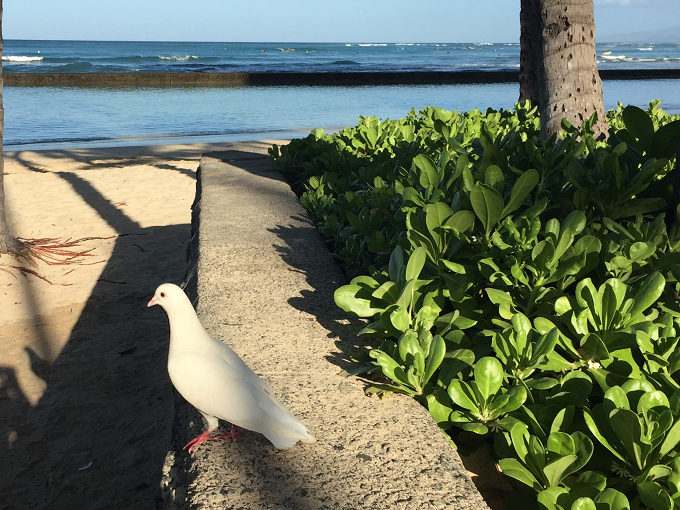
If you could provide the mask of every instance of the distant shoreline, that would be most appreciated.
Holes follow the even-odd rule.
[[[172,73],[7,73],[2,74],[5,87],[43,87],[47,86],[70,87],[219,87],[242,86],[293,86],[298,85],[319,86],[441,85],[487,83],[518,83],[519,71],[477,71],[354,72],[303,72],[207,73],[176,72]],[[680,79],[680,68],[673,69],[603,69],[598,72],[603,80],[641,80]]]

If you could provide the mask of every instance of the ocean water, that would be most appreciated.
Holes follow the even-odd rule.
[[[85,147],[207,142],[303,137],[313,128],[323,128],[329,131],[356,124],[360,115],[396,119],[405,116],[412,106],[419,110],[429,105],[462,111],[478,108],[512,108],[518,97],[519,89],[517,84],[483,84],[477,85],[380,86],[343,87],[241,87],[219,88],[132,88],[8,87],[4,89],[6,150],[32,150]],[[606,109],[615,108],[618,101],[644,107],[655,98],[666,99],[662,105],[669,113],[680,114],[679,84],[677,80],[655,80],[651,81],[604,81],[603,88]]]
[[[75,41],[50,41],[6,40],[4,44],[3,63],[5,73],[92,72],[294,72],[361,71],[442,71],[474,69],[499,70],[515,69],[519,67],[519,46],[518,42],[502,43],[487,43],[483,42],[426,44],[402,43],[366,44],[360,43],[218,43]],[[617,44],[607,43],[597,45],[598,65],[603,69],[680,67],[680,44]]]
[[[417,110],[430,106],[462,111],[478,108],[511,108],[518,97],[518,86],[514,84],[324,87],[132,88],[11,87],[4,88],[5,150],[75,148],[80,147],[228,141],[300,137],[313,128],[332,130],[356,124],[360,116],[376,116],[380,118],[402,118],[413,106]],[[162,43],[42,41],[8,41],[4,47],[3,72],[134,72],[286,71],[391,70],[513,69],[518,66],[520,47],[516,44],[402,44],[374,45],[346,44]],[[645,107],[653,99],[664,99],[663,107],[671,113],[680,114],[680,82],[676,80],[604,81],[603,89],[606,108],[614,108],[617,102]],[[680,66],[680,45],[604,45],[597,50],[603,54],[602,68],[609,67]]]

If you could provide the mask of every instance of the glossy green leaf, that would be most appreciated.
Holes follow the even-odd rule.
[[[442,362],[438,380],[446,387],[450,384],[451,380],[459,374],[463,370],[471,366],[474,362],[475,357],[473,351],[466,349],[457,349],[445,355],[444,361]]]
[[[407,281],[413,279],[418,278],[425,264],[427,256],[426,248],[422,247],[418,247],[413,250],[409,257],[408,262],[406,268],[406,272],[405,276]]]
[[[605,392],[604,399],[611,402],[615,408],[630,409],[630,404],[626,392],[622,388],[618,386],[614,386]]]
[[[590,333],[581,339],[581,346],[584,358],[588,360],[600,361],[609,359],[609,352],[601,338],[597,333]]]
[[[510,430],[510,434],[513,446],[520,460],[525,462],[528,454],[528,443],[530,436],[527,425],[523,422],[517,421],[512,426]]]
[[[632,411],[625,409],[615,409],[610,415],[611,426],[627,452],[630,459],[634,462],[638,469],[643,469],[649,452],[651,449],[651,445],[647,439],[642,435],[642,428],[638,416]]]
[[[503,193],[505,179],[502,170],[498,166],[494,165],[490,165],[485,169],[484,176],[484,182],[488,185],[494,187],[499,193]]]
[[[645,415],[651,410],[659,407],[668,409],[670,406],[669,400],[663,392],[659,391],[651,391],[643,394],[638,401],[637,409],[637,413]]]
[[[622,111],[622,118],[629,133],[631,133],[635,138],[639,139],[644,150],[648,150],[651,145],[654,134],[654,126],[652,121],[648,114],[638,107],[633,105],[629,105]]]
[[[440,182],[440,178],[439,173],[434,165],[433,161],[427,156],[423,154],[419,154],[413,158],[412,169],[417,176],[419,184],[424,188],[429,187],[437,187]]]
[[[413,363],[417,353],[423,355],[418,338],[418,335],[412,330],[407,330],[401,336],[398,342],[398,348],[401,359],[406,363]]]
[[[408,311],[401,307],[398,306],[390,308],[394,308],[389,314],[389,321],[392,326],[397,330],[403,332],[408,330],[410,326],[410,317]]]
[[[466,274],[466,270],[464,266],[460,264],[443,259],[439,258],[438,263],[442,267],[449,271],[459,274]]]
[[[509,390],[507,394],[508,398],[507,402],[501,407],[498,409],[503,413],[509,413],[518,409],[524,404],[527,399],[528,395],[526,389],[522,386],[515,386]]]
[[[501,363],[495,357],[484,357],[475,363],[474,372],[474,379],[481,394],[487,402],[490,396],[495,395],[500,389],[502,384],[503,372]]]
[[[538,171],[531,169],[522,174],[517,180],[513,188],[508,204],[503,208],[499,220],[518,209],[522,204],[526,198],[536,186],[538,184],[540,177]]]
[[[675,506],[673,501],[669,494],[661,485],[656,482],[649,481],[637,485],[637,488],[642,502],[654,510],[672,510]]]
[[[464,233],[468,231],[473,227],[475,219],[475,214],[471,211],[464,210],[453,213],[453,215],[448,218],[444,224],[444,227],[450,227],[456,229],[459,233]]]
[[[632,261],[642,261],[647,259],[654,254],[657,248],[655,243],[649,242],[635,242],[630,246],[629,251],[629,256]]]
[[[502,196],[493,188],[485,184],[477,183],[470,193],[470,198],[474,212],[481,221],[487,236],[495,226],[501,218],[504,204]]]
[[[388,269],[390,280],[395,283],[398,281],[400,272],[402,268],[405,264],[405,260],[404,253],[401,247],[397,246],[392,252],[389,260],[389,264]]]
[[[472,411],[478,411],[480,406],[477,402],[473,391],[467,383],[458,379],[452,379],[447,390],[452,401],[457,405],[465,409]]]
[[[542,390],[547,390],[552,388],[558,385],[559,383],[556,379],[549,377],[543,377],[539,378],[532,378],[524,383],[531,389]]]
[[[531,472],[521,464],[518,460],[511,458],[508,458],[499,460],[499,465],[503,473],[507,476],[509,476],[537,490],[542,489],[541,485]]]
[[[561,226],[562,230],[569,229],[576,235],[580,234],[586,226],[586,215],[582,212],[584,211],[576,210],[570,213],[562,222]]]
[[[672,159],[676,154],[678,144],[678,140],[680,137],[680,120],[676,120],[660,127],[654,135],[651,148],[651,155],[657,159],[662,158]]]
[[[662,210],[666,206],[666,202],[661,198],[639,198],[630,202],[630,205],[622,206],[614,210],[610,215],[612,219],[616,219],[632,217],[638,214],[644,214]]]
[[[565,472],[577,459],[577,455],[566,455],[547,464],[543,470],[548,482],[549,486],[555,486],[560,484]]]
[[[381,301],[372,297],[372,292],[378,288],[377,283],[374,287],[362,283],[361,281],[354,283],[356,279],[351,283],[338,288],[334,294],[334,298],[336,305],[347,312],[356,314],[357,316],[367,318],[372,317],[383,310]]]
[[[565,475],[570,475],[578,472],[586,465],[593,455],[594,449],[593,443],[587,435],[580,431],[576,431],[572,435],[576,449],[575,453],[577,457],[576,462],[569,467],[565,473]]]
[[[434,391],[426,396],[428,410],[437,424],[444,428],[448,428],[450,424],[449,418],[452,411],[452,403],[446,391],[441,388],[436,388]]]
[[[589,410],[588,408],[584,408],[584,420],[588,428],[595,438],[604,446],[614,455],[621,461],[625,463],[626,461],[622,455],[618,451],[605,437],[601,432],[593,416],[593,411]]]
[[[666,434],[665,438],[658,452],[663,456],[675,448],[680,441],[680,421],[676,421],[674,424]]]
[[[552,486],[539,492],[537,496],[537,501],[541,509],[542,510],[554,510],[563,509],[562,505],[558,507],[558,499],[562,499],[564,496],[568,496],[569,492],[566,488],[558,486]]]
[[[572,488],[577,490],[583,487],[589,487],[598,492],[605,490],[607,483],[607,477],[601,473],[593,471],[584,471],[579,474],[576,481]]]
[[[377,299],[381,299],[387,303],[394,304],[398,300],[399,294],[399,290],[396,284],[391,281],[387,281],[372,293],[372,297]]]
[[[629,313],[633,317],[642,313],[659,299],[665,287],[666,281],[664,277],[660,272],[656,271],[648,276],[643,283],[634,297],[634,303]]]
[[[575,455],[576,451],[576,447],[573,439],[569,434],[562,432],[554,432],[549,435],[546,446],[548,451],[552,452],[560,456],[571,455]]]
[[[575,500],[572,505],[570,510],[597,510],[595,504],[592,499],[586,497],[582,497]]]
[[[392,380],[397,381],[403,384],[409,384],[405,373],[398,363],[386,353],[377,349],[372,349],[369,353],[376,361],[376,362],[380,367],[385,376]]]
[[[446,345],[441,336],[435,335],[431,344],[425,367],[424,375],[422,381],[423,385],[427,384],[434,373],[440,366],[446,355]]]
[[[605,510],[630,510],[630,503],[624,494],[612,488],[607,488],[593,498],[593,501],[597,504],[601,504]]]

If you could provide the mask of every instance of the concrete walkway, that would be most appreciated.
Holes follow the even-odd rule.
[[[345,281],[312,223],[279,172],[272,170],[263,145],[235,144],[234,150],[206,155],[201,160],[195,205],[188,292],[197,300],[197,311],[208,332],[230,345],[274,390],[282,402],[310,428],[318,441],[314,444],[298,445],[288,450],[277,450],[261,435],[246,431],[235,441],[204,443],[190,456],[180,448],[204,427],[199,414],[178,397],[173,451],[169,454],[164,470],[165,508],[226,509],[444,509],[483,509],[487,507],[463,468],[458,456],[424,408],[410,398],[396,395],[384,400],[365,397],[363,381],[339,375],[350,366],[348,359],[363,343],[355,335],[362,324],[346,316],[333,302],[333,291]]]

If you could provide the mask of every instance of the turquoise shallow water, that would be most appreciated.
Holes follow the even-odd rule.
[[[217,142],[234,140],[301,137],[314,128],[333,129],[355,124],[360,116],[377,116],[381,118],[402,118],[412,106],[418,110],[429,105],[461,111],[477,108],[511,108],[518,97],[518,86],[514,84],[470,85],[323,87],[258,87],[162,89],[156,88],[129,88],[99,89],[46,87],[42,88],[7,87],[4,91],[5,119],[5,150],[68,148],[92,146],[115,146],[174,143]],[[664,99],[663,107],[671,113],[680,114],[680,83],[676,80],[655,80],[651,81],[604,81],[603,90],[606,108],[614,108],[617,101],[644,107],[653,99]]]

